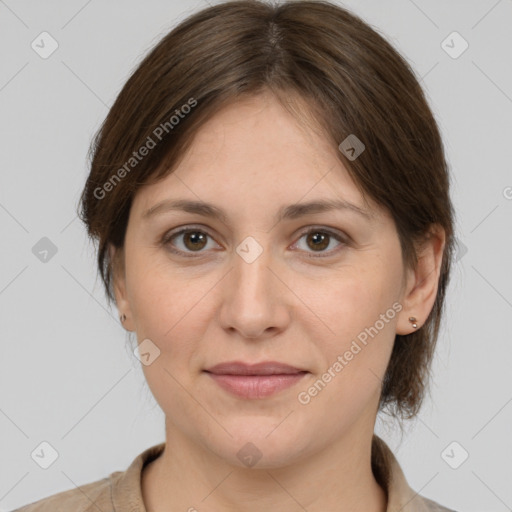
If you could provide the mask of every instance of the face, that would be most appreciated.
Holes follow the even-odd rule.
[[[261,95],[225,108],[200,129],[188,153],[174,172],[158,183],[139,189],[131,208],[124,249],[124,272],[116,281],[117,307],[128,316],[125,327],[136,332],[139,344],[145,340],[148,364],[142,366],[149,386],[171,426],[195,444],[240,467],[240,449],[251,442],[261,454],[260,467],[279,467],[333,446],[338,440],[373,430],[381,384],[392,349],[405,290],[400,244],[392,218],[372,202],[367,205],[333,148],[316,132],[308,131],[271,96]],[[249,364],[272,361],[294,367],[287,376],[217,376],[205,371],[220,363],[237,361]],[[188,201],[209,203],[225,217],[212,216],[204,209],[171,208],[169,202]],[[329,209],[288,207],[321,201],[344,202],[355,207]]]

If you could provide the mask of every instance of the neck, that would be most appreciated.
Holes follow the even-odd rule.
[[[142,478],[142,491],[147,510],[179,510],[209,512],[254,512],[263,510],[289,512],[295,512],[301,509],[316,512],[328,510],[339,512],[385,512],[387,505],[386,491],[376,481],[371,465],[371,450],[373,431],[363,430],[355,428],[325,450],[287,466],[269,469],[243,468],[229,464],[221,458],[200,446],[169,422],[166,423],[166,448],[159,457],[144,468]],[[172,504],[176,508],[170,509],[168,504]]]

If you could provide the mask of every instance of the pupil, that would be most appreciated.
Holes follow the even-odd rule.
[[[187,240],[191,241],[193,246],[194,244],[196,249],[197,247],[196,243],[204,242],[204,234],[196,232],[192,232],[194,233],[188,233],[187,238]]]
[[[327,238],[329,237],[324,234],[320,233],[315,233],[310,237],[314,240],[314,245],[317,249],[319,247],[323,249],[324,248],[328,246],[328,242],[326,243]]]

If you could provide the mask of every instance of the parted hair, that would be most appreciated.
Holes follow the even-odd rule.
[[[269,91],[298,119],[313,119],[337,154],[365,199],[369,197],[389,211],[395,223],[401,246],[404,268],[415,268],[419,249],[435,224],[442,226],[446,235],[436,299],[429,315],[418,330],[406,335],[397,335],[382,385],[379,409],[400,420],[412,418],[418,413],[431,378],[431,364],[439,332],[454,250],[454,213],[449,193],[450,177],[439,130],[420,83],[410,65],[376,29],[346,9],[326,1],[290,1],[274,4],[258,0],[221,2],[191,15],[172,29],[143,58],[122,88],[91,144],[89,153],[90,172],[81,195],[78,213],[91,239],[97,243],[97,265],[109,303],[115,302],[112,279],[119,263],[110,260],[109,245],[122,249],[132,200],[141,186],[155,182],[173,172],[203,123],[225,106],[247,96]],[[355,135],[365,146],[364,151],[354,160],[338,147],[350,135]],[[300,98],[302,107],[293,98]]]

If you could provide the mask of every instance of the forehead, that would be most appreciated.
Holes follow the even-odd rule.
[[[273,95],[263,94],[229,104],[203,124],[195,135],[191,145],[177,167],[159,182],[145,187],[138,192],[134,206],[141,212],[170,197],[206,202],[235,207],[259,207],[267,210],[272,203],[276,209],[282,205],[322,198],[326,200],[343,200],[367,209],[373,209],[371,203],[366,204],[362,196],[339,157],[337,148],[332,146],[318,128],[308,122],[302,122],[284,108]]]
[[[340,159],[338,150],[309,118],[297,117],[291,113],[272,95],[264,94],[228,104],[199,128],[188,150],[174,169],[159,182],[145,186],[137,192],[132,208],[139,219],[164,202],[169,203],[161,209],[171,210],[170,203],[178,201],[205,203],[217,208],[217,219],[237,216],[246,218],[250,222],[252,217],[294,218],[297,204],[322,201],[328,203],[349,203],[344,212],[364,210],[367,220],[388,214],[368,197],[363,196]],[[308,210],[312,213],[329,210],[321,206]],[[206,211],[204,207],[196,205],[187,211]]]
[[[228,104],[203,124],[194,136],[194,149],[188,152],[189,162],[206,153],[211,162],[213,156],[226,160],[234,161],[240,158],[249,167],[261,161],[277,161],[293,158],[304,158],[308,161],[319,156],[315,153],[325,154],[327,150],[333,157],[334,150],[328,143],[326,135],[322,133],[317,123],[313,120],[308,106],[303,99],[292,97],[287,100],[288,106],[295,114],[291,112],[272,94],[266,92],[258,95],[246,97]],[[252,155],[257,156],[256,162],[247,158]]]

